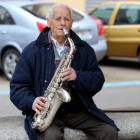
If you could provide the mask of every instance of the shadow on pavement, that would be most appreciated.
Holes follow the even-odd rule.
[[[125,58],[119,57],[121,58],[115,57],[110,57],[105,59],[104,59],[100,62],[99,63],[100,66],[108,66],[113,67],[111,66],[116,67],[122,67],[127,68],[140,69],[140,65],[138,59],[136,58]]]
[[[0,76],[4,75],[3,74],[2,70],[0,68]]]

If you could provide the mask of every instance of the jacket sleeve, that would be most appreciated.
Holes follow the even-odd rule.
[[[85,70],[79,70],[81,71],[76,70],[77,77],[76,79],[73,83],[75,86],[80,92],[81,93],[85,96],[87,96],[91,98],[93,96],[98,92],[101,90],[105,80],[104,77],[104,76],[101,70],[98,66],[97,59],[96,61],[96,56],[94,51],[93,48],[92,48],[87,44],[86,43],[87,47],[87,60],[84,60],[86,63],[85,62],[86,68]]]
[[[16,107],[22,111],[23,111],[23,114],[27,113],[32,110],[32,105],[35,98],[36,98],[33,92],[33,77],[32,73],[28,59],[29,55],[28,54],[28,49],[25,48],[23,51],[21,56],[16,66],[15,71],[13,75],[12,79],[10,83],[10,98],[13,103]]]

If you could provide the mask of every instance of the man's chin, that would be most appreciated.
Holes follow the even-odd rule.
[[[65,35],[63,31],[64,30],[60,31],[54,34],[55,37],[58,38],[64,38]]]
[[[60,37],[64,37],[64,35],[65,37],[64,32],[60,33],[57,35]]]

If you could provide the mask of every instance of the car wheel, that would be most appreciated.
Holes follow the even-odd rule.
[[[12,76],[14,72],[15,68],[16,65],[18,60],[19,60],[20,54],[19,52],[14,49],[11,49],[7,50],[4,54],[2,58],[2,66],[3,72],[5,76],[8,80],[11,80]]]

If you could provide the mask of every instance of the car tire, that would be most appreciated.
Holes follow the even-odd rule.
[[[14,74],[15,67],[17,63],[18,59],[19,61],[20,55],[20,54],[17,50],[13,49],[8,49],[4,54],[2,58],[2,69],[5,76],[8,80],[11,80],[12,78],[13,72]]]
[[[140,64],[140,50],[139,48],[138,54],[139,66]]]
[[[101,64],[107,62],[109,57],[107,56],[106,56],[99,62],[97,63]]]

